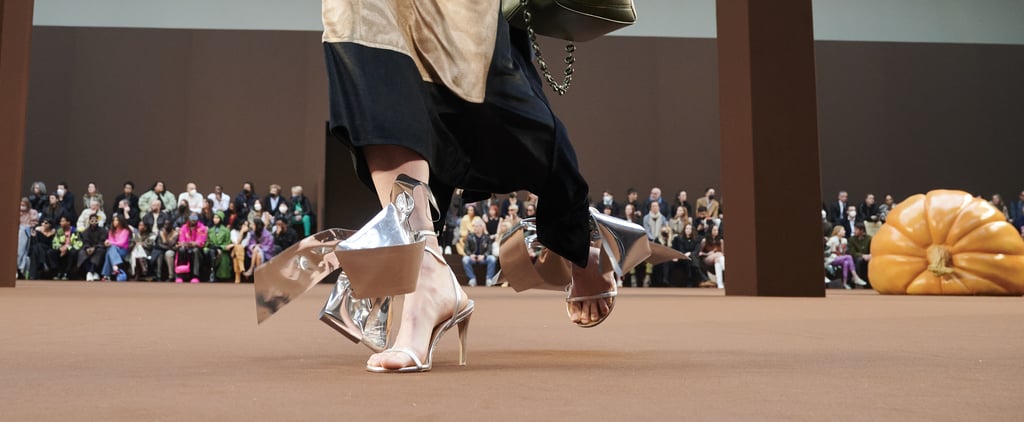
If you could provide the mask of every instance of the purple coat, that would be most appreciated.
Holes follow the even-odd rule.
[[[260,237],[260,241],[256,241],[255,232],[250,238],[246,250],[246,255],[251,258],[251,246],[258,245],[263,252],[263,258],[266,260],[270,260],[273,256],[273,236],[268,230],[264,229]]]

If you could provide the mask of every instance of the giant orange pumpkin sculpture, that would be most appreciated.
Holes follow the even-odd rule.
[[[924,195],[918,194],[907,199],[892,210],[872,241],[872,257],[869,267],[869,278],[876,291],[885,294],[984,295],[1024,295],[1024,243],[1019,232],[1007,221],[1001,212],[987,202],[962,191],[936,190]]]

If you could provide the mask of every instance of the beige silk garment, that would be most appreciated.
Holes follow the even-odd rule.
[[[322,0],[322,15],[324,28],[323,41],[327,43],[348,42],[375,48],[387,49],[409,56],[415,63],[423,80],[444,85],[466,101],[480,103],[484,101],[486,81],[495,43],[500,2],[496,0]]]

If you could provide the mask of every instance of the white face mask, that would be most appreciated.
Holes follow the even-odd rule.
[[[281,205],[283,206],[279,206],[279,212],[283,213],[287,212],[288,209],[287,206]]]
[[[28,207],[24,205],[21,205],[20,208],[21,211],[27,211],[28,209]]]
[[[59,189],[56,191],[58,196],[63,196],[65,194],[65,190],[63,189]]]
[[[196,189],[192,188],[194,189],[190,189],[187,191],[191,194],[195,194],[196,193]]]
[[[612,203],[613,197],[609,195],[603,197],[603,200],[605,204],[609,204],[610,205]]]
[[[258,202],[256,202],[253,207],[254,210],[256,211],[260,211],[262,208],[261,204]]]
[[[856,217],[857,213],[855,212],[849,212],[848,215],[850,219],[852,219]]]

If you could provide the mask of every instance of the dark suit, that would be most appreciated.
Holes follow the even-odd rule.
[[[843,217],[838,224],[843,226],[846,230],[845,237],[850,238],[853,233],[854,227],[857,221],[852,221],[845,217]]]
[[[595,207],[598,211],[603,213],[606,208],[611,208],[611,215],[617,217],[621,218],[622,210],[621,205],[614,201],[612,201],[611,205],[606,205],[603,201],[598,203]]]
[[[659,197],[656,201],[652,201],[651,199],[647,199],[643,204],[642,214],[645,215],[649,213],[650,209],[650,204],[653,202],[658,202],[659,206],[660,213],[666,218],[670,218],[669,212],[669,208],[663,197]]]
[[[834,224],[838,224],[841,220],[846,218],[846,209],[851,205],[847,202],[841,204],[838,200],[834,200],[827,205],[826,209],[827,215],[829,222]]]

